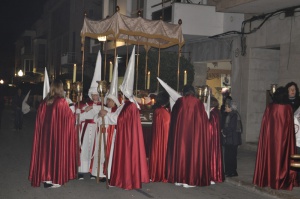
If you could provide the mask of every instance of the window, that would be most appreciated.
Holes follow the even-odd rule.
[[[31,72],[33,69],[33,60],[31,59],[24,59],[24,71],[27,72]]]

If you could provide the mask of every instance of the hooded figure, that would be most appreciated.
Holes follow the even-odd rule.
[[[175,103],[178,98],[182,97],[181,95],[167,84],[164,81],[157,77],[157,78],[159,82],[164,88],[168,93],[170,97],[170,106],[172,110],[172,106],[173,107]]]
[[[210,150],[211,156],[210,154],[211,161],[210,159],[211,171],[211,181],[216,182],[222,182],[224,181],[223,162],[222,153],[221,138],[220,123],[221,119],[221,115],[220,111],[217,106],[219,106],[218,101],[215,97],[211,97],[210,100],[210,107],[211,105],[210,112],[209,120],[210,124],[209,126],[210,144]]]
[[[171,114],[171,120],[168,143],[167,156],[167,174],[168,182],[173,183],[178,186],[182,185],[187,188],[197,186],[205,186],[210,185],[210,168],[209,139],[208,134],[209,122],[202,102],[194,96],[195,92],[193,87],[189,85],[185,85],[183,90],[184,92],[184,97],[178,98],[173,107]]]
[[[170,121],[170,110],[168,106],[169,102],[169,94],[165,91],[159,93],[156,97],[156,102],[153,106],[155,110],[154,109],[152,128],[152,143],[149,161],[149,171],[150,179],[154,182],[167,182],[165,171],[166,161],[167,147],[169,131]]]
[[[274,94],[272,103],[267,106],[263,116],[258,144],[255,168],[253,180],[253,184],[254,184],[260,187],[269,187],[273,189],[283,189],[292,190],[297,183],[297,172],[289,167],[291,162],[290,156],[296,153],[295,138],[295,131],[293,117],[293,109],[288,103],[288,93],[287,88],[279,87]]]
[[[30,94],[30,90],[25,97],[22,103],[22,110],[23,114],[27,114],[30,110],[30,107],[27,102],[28,99]]]
[[[126,70],[124,79],[120,89],[128,99],[113,113],[109,113],[106,111],[101,111],[99,116],[105,116],[105,123],[117,125],[115,145],[111,172],[110,185],[119,187],[127,190],[134,189],[140,189],[143,183],[149,183],[149,177],[144,142],[140,116],[138,106],[133,97],[134,68],[135,66],[135,47],[134,47]]]
[[[46,67],[45,68],[44,77],[43,92],[43,99],[45,99],[45,98],[48,94],[50,90],[49,79]]]
[[[99,134],[96,122],[94,122],[94,117],[97,115],[101,108],[101,105],[99,95],[97,91],[97,87],[98,85],[97,81],[101,81],[101,66],[102,60],[100,50],[97,57],[96,64],[93,77],[90,88],[88,92],[88,96],[90,97],[91,101],[86,104],[80,111],[80,116],[79,116],[81,124],[80,129],[79,141],[80,147],[80,165],[78,169],[79,175],[79,179],[83,179],[83,173],[90,173],[90,178],[94,179],[97,172],[98,164],[97,166],[98,161],[96,159],[98,156]],[[100,168],[100,172],[99,177],[104,179],[106,176],[103,171],[104,159],[104,142],[100,145],[102,146],[101,150],[100,163],[101,163]]]
[[[105,107],[108,112],[113,113],[115,112],[120,105],[120,103],[118,99],[118,62],[116,58],[113,74],[113,75],[109,91],[105,98],[107,108]],[[113,155],[114,145],[115,136],[116,134],[115,125],[108,125],[106,121],[105,125],[106,127],[106,138],[107,142],[106,148],[105,161],[108,161],[108,167],[107,172],[104,167],[104,172],[109,180],[110,178],[111,164]],[[93,164],[92,171],[91,173],[93,177],[97,175],[97,168],[98,168],[97,164]],[[94,156],[94,162],[97,163],[98,161],[98,151],[95,151]],[[98,118],[98,114],[95,119],[96,121]],[[104,149],[101,149],[101,155],[103,150]]]
[[[96,94],[99,95],[98,91],[97,90],[98,85],[97,81],[101,81],[101,77],[102,63],[102,59],[100,51],[98,51],[97,60],[96,59],[96,64],[93,77],[90,87],[89,91],[88,92],[88,96],[89,96],[91,100],[93,100],[92,98],[92,94]]]

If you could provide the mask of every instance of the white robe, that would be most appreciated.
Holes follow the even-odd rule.
[[[119,106],[115,112],[110,112],[110,110],[104,118],[105,124],[105,126],[107,130],[108,125],[116,125],[117,123],[118,116],[122,110],[124,104],[123,104]],[[116,128],[113,133],[113,135],[111,147],[109,156],[107,174],[108,172],[107,178],[110,179],[111,173],[111,169],[113,156],[114,150],[114,146],[116,135]],[[97,123],[99,127],[102,123],[102,118],[97,115],[94,117],[94,121],[97,122]],[[92,175],[95,175],[96,177],[97,171],[97,169],[92,169]],[[94,159],[97,160],[97,157]],[[96,173],[94,173],[95,171]],[[102,150],[101,151],[102,153]],[[98,155],[98,152],[97,153]]]
[[[95,156],[96,158],[98,154],[99,138],[99,134],[96,122],[93,122],[94,117],[98,114],[101,108],[101,105],[99,105],[93,104],[93,108],[87,112],[84,112],[80,114],[81,129],[79,136],[79,142],[81,151],[80,156],[80,165],[78,168],[78,172],[82,173],[86,173],[91,172],[90,168],[94,169],[96,163],[97,166],[97,157],[95,160]],[[103,173],[104,155],[104,140],[102,140],[101,161],[100,173],[100,177],[106,177]],[[83,132],[84,128],[85,124],[86,126],[85,132]],[[86,106],[81,110],[83,110],[88,106]]]

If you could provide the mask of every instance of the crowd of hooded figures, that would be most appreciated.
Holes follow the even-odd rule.
[[[72,104],[71,100],[64,96],[63,83],[59,80],[54,80],[51,84],[50,89],[38,108],[36,119],[29,176],[32,186],[39,187],[42,182],[45,188],[56,188],[74,179],[83,180],[87,173],[91,179],[98,179],[110,186],[117,187],[127,190],[142,188],[142,183],[157,182],[166,182],[187,188],[198,186],[207,186],[217,183],[222,183],[226,177],[233,177],[238,176],[237,167],[237,158],[238,146],[242,144],[242,124],[240,115],[237,110],[237,105],[227,94],[223,96],[223,103],[220,110],[218,100],[212,96],[205,103],[195,96],[194,86],[185,85],[182,90],[182,96],[161,80],[159,80],[165,90],[156,94],[156,102],[153,106],[152,135],[149,158],[146,153],[138,100],[133,94],[135,57],[135,46],[125,73],[123,82],[118,88],[118,62],[115,63],[113,75],[108,92],[105,97],[100,98],[97,88],[97,81],[101,80],[101,53],[98,53],[93,79],[88,94],[90,101]],[[268,127],[275,124],[267,124],[271,117],[269,112],[276,111],[284,113],[283,118],[288,119],[287,115],[292,114],[293,110],[290,105],[277,110],[277,106],[281,104],[275,92],[273,103],[268,106],[263,119],[257,154],[257,161],[253,183],[259,186],[268,186],[278,189],[285,188],[290,189],[294,184],[297,175],[287,168],[280,168],[280,172],[273,170],[265,172],[272,167],[267,164],[273,161],[289,161],[272,152],[266,153],[265,150],[285,150],[287,146],[290,155],[296,153],[293,120],[288,123],[284,122],[282,139],[289,139],[282,148],[276,145],[274,149],[267,146],[265,139],[273,140],[275,135],[270,135],[270,128],[278,129],[278,126]],[[267,175],[271,172],[274,179],[271,183]],[[285,179],[278,179],[276,175],[281,177],[284,173]],[[261,159],[268,162],[263,164]],[[274,118],[279,115],[274,113]],[[119,88],[122,94],[118,93]]]

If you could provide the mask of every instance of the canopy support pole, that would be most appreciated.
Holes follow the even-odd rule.
[[[161,55],[160,51],[160,47],[159,46],[159,51],[158,62],[157,73],[157,77],[160,77],[160,53]],[[157,79],[157,93],[159,93],[159,82]]]
[[[127,35],[127,39],[126,46],[127,50],[126,59],[126,67],[127,69],[128,61],[128,54],[129,48],[128,50],[129,46],[128,48],[129,35]]]
[[[137,59],[136,64],[136,90],[135,94],[137,97],[137,92],[138,78],[138,72],[139,58],[139,44],[138,42],[137,54],[137,58],[136,61]]]
[[[81,46],[82,54],[82,78],[81,79],[82,83],[82,87],[83,87],[83,83],[84,79],[83,81],[84,68],[85,54],[85,47],[84,49],[85,45],[85,37],[83,37],[82,40],[82,48]]]
[[[107,54],[106,41],[104,41],[103,44],[103,46],[105,53],[104,68],[104,80],[106,80],[106,75],[107,61]]]
[[[177,77],[177,93],[179,90],[179,82],[180,68],[180,64],[181,50],[181,46],[179,46],[178,55],[178,62]]]
[[[147,86],[147,81],[148,67],[148,47],[146,50],[145,65],[145,90],[149,89],[150,91],[150,85],[148,89]]]
[[[117,58],[117,52],[116,51],[117,47],[117,43],[116,45],[117,40],[115,38],[114,43],[115,47],[114,45],[115,48],[114,53],[114,60],[118,59]]]

